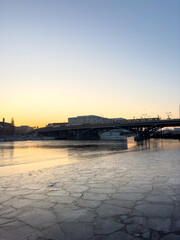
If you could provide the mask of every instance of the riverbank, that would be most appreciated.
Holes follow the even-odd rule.
[[[180,227],[180,172],[179,147],[178,143],[172,148],[168,148],[155,151],[127,152],[122,154],[97,158],[65,165],[50,167],[18,174],[8,176],[0,177],[0,189],[1,193],[0,202],[0,233],[1,239],[14,240],[36,239],[67,240],[83,240],[90,239],[94,240],[125,239],[161,239],[166,240],[179,239]]]
[[[32,141],[45,140],[55,140],[55,138],[54,137],[50,137],[36,136],[5,136],[7,137],[2,137],[0,138],[0,142],[5,142],[20,141],[30,141],[34,140]]]

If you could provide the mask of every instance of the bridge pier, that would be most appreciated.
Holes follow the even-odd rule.
[[[155,124],[151,125],[153,126],[141,128],[139,132],[139,129],[137,129],[137,134],[134,139],[135,141],[139,141],[149,139],[151,138],[151,134],[161,128],[162,127],[159,127]]]
[[[134,138],[135,141],[140,141],[149,139],[152,137],[149,135],[137,134]]]

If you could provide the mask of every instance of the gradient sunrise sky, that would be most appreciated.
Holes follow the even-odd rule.
[[[0,0],[0,94],[1,98],[0,105],[0,121],[4,116],[9,123],[13,116],[17,125],[43,126],[51,122],[64,122],[69,117],[80,115],[97,115],[107,117],[139,118],[143,115],[154,117],[159,115],[163,118],[167,117],[166,112],[171,112],[173,118],[179,118],[180,90],[180,0],[61,0]]]

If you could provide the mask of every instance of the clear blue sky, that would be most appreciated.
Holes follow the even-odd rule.
[[[9,120],[14,116],[16,124],[43,125],[49,122],[66,121],[67,117],[71,116],[91,114],[100,115],[107,117],[123,117],[128,118],[139,117],[143,114],[150,116],[157,116],[166,117],[166,112],[172,112],[172,117],[178,117],[178,108],[180,101],[180,0],[174,0],[78,0],[28,0],[24,1],[14,0],[0,0],[0,91],[1,95],[0,110],[0,118],[5,117]]]

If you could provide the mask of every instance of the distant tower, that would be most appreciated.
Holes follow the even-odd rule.
[[[5,124],[5,118],[3,118],[3,128]]]
[[[15,129],[14,118],[12,118],[11,121],[11,135],[14,135],[15,131]]]

